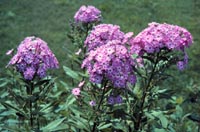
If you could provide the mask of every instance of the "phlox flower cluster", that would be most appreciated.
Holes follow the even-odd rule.
[[[95,48],[99,47],[99,46],[107,44],[107,42],[114,40],[118,40],[119,41],[123,44],[125,44],[133,34],[132,32],[125,34],[121,31],[120,32],[120,27],[118,25],[106,24],[100,24],[96,26],[95,26],[91,32],[86,39],[84,43],[85,43],[85,47],[86,46],[88,51],[93,50],[95,50]]]
[[[93,50],[88,53],[88,55],[85,59],[82,64],[82,68],[86,68],[90,76],[90,81],[98,84],[102,83],[103,79],[106,79],[110,81],[114,86],[115,87],[120,88],[124,88],[126,87],[128,83],[133,84],[135,84],[136,80],[136,77],[133,72],[134,64],[130,54],[125,46],[121,44],[121,41],[115,40],[111,41],[110,40],[107,44],[96,48],[96,50]]]
[[[172,25],[164,23],[165,24],[161,24],[153,22],[149,24],[149,27],[148,27],[138,34],[131,42],[131,52],[139,55],[143,55],[145,53],[151,53],[160,52],[161,49],[166,49],[170,51],[178,50],[184,52],[184,49],[192,44],[192,37],[190,33],[184,28],[180,27],[176,25]],[[188,60],[184,59],[184,62],[178,62],[180,63],[176,65],[179,65],[178,68],[182,66],[182,68],[185,67],[183,64],[186,65],[187,61]],[[187,56],[186,53],[185,56]]]
[[[133,53],[140,53],[144,51],[147,53],[151,53],[158,52],[163,48],[166,48],[170,50],[184,50],[184,48],[190,46],[192,43],[192,37],[190,33],[185,29],[181,27],[175,25],[165,24],[167,23],[162,24],[156,23],[154,22],[149,24],[149,27],[148,27],[138,34],[133,40],[131,44],[133,44],[132,45],[131,49]]]
[[[74,19],[76,22],[87,23],[97,22],[101,21],[101,11],[93,6],[86,6],[84,5],[80,7],[80,8],[76,13],[74,17]]]
[[[49,69],[58,68],[58,62],[55,56],[52,52],[48,47],[47,43],[41,39],[33,36],[29,37],[27,37],[22,41],[18,47],[17,52],[10,61],[8,65],[14,65],[19,72],[23,74],[25,80],[31,80],[36,76],[43,78],[46,76],[46,71]]]

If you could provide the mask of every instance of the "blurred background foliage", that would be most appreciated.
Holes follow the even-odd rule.
[[[200,32],[200,1],[196,0],[157,0],[92,0],[85,0],[81,1],[77,0],[33,0],[0,0],[0,38],[1,46],[0,59],[1,57],[0,66],[0,76],[4,76],[4,68],[10,59],[11,58],[5,55],[6,51],[13,48],[16,48],[21,41],[27,36],[34,35],[40,37],[48,43],[50,48],[54,52],[60,63],[60,66],[65,65],[69,65],[69,60],[67,57],[67,51],[74,48],[67,37],[67,33],[70,31],[68,21],[72,18],[81,5],[94,5],[102,11],[103,21],[106,23],[113,23],[121,26],[122,31],[127,32],[132,31],[136,34],[146,27],[148,23],[153,21],[162,23],[165,22],[182,26],[188,29],[192,34],[194,38],[194,44],[189,50],[190,61],[188,69],[180,73],[179,80],[188,80],[193,79],[195,83],[199,83],[200,62],[198,60],[200,56],[199,36]],[[62,68],[55,72],[61,79],[64,75]]]
[[[37,36],[45,40],[60,62],[60,69],[53,73],[59,78],[56,80],[64,80],[67,84],[68,80],[62,67],[63,65],[70,66],[70,60],[68,57],[68,51],[74,51],[75,48],[67,37],[70,30],[69,24],[69,20],[72,19],[75,13],[81,5],[93,5],[102,11],[103,21],[105,23],[110,23],[120,25],[122,31],[127,32],[132,31],[135,35],[147,26],[148,23],[153,22],[166,23],[178,25],[184,27],[190,31],[193,36],[194,43],[188,50],[190,60],[188,68],[185,71],[179,72],[174,65],[168,72],[174,76],[172,77],[162,83],[163,88],[173,89],[175,96],[170,107],[174,107],[173,104],[177,107],[181,106],[180,111],[185,111],[179,116],[182,116],[187,113],[199,113],[200,109],[198,105],[200,101],[200,63],[199,59],[200,55],[200,47],[199,45],[200,41],[199,37],[200,33],[200,0],[130,0],[75,0],[10,0],[0,0],[0,45],[1,49],[0,54],[0,77],[5,77],[5,67],[11,57],[4,55],[9,49],[16,48],[25,37],[33,35]],[[188,122],[184,124],[180,124],[177,120],[177,130],[181,131],[181,128],[184,128],[184,125],[191,125],[193,122]]]

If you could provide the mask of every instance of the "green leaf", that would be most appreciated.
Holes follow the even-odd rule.
[[[153,115],[148,112],[145,112],[145,114],[149,119],[154,120],[155,118]]]
[[[160,119],[161,123],[164,128],[167,128],[168,124],[168,121],[166,117],[162,114],[162,116],[161,114],[158,118]]]
[[[155,127],[154,132],[168,132],[164,129],[160,129],[156,128]]]
[[[72,96],[75,96],[71,94],[71,95],[68,96],[66,101],[63,105],[62,103],[62,106],[60,110],[69,110],[70,109],[72,104],[76,101],[76,98]]]
[[[68,108],[74,113],[74,114],[78,116],[83,115],[85,114],[79,110],[81,109],[78,107],[71,106],[71,107]]]
[[[0,87],[3,87],[7,85],[9,81],[8,79],[4,78],[0,78]]]
[[[53,107],[51,107],[55,104],[53,103],[55,102],[47,104],[39,111],[41,112],[48,113],[52,111]]]
[[[60,82],[68,92],[71,92],[70,89],[71,91],[71,88],[66,82],[62,81],[60,81]]]
[[[74,94],[73,96],[72,94],[68,96],[66,104],[66,107],[68,107],[76,101],[76,97],[75,99]]]
[[[69,129],[69,126],[68,125],[63,123],[63,124],[60,125],[54,129],[52,129],[52,131],[56,131],[67,130]]]
[[[89,125],[88,127],[89,123],[88,125],[88,120],[87,120],[82,117],[78,116],[71,116],[71,118],[72,120],[70,121],[74,123],[75,127],[86,130],[90,131],[89,130]]]
[[[40,129],[46,132],[48,132],[52,130],[53,129],[57,128],[66,118],[67,117],[59,119],[58,119],[49,123],[48,125]]]
[[[35,87],[40,86],[44,84],[47,84],[52,80],[48,79],[43,79],[45,80],[38,81],[35,85]]]
[[[0,101],[1,104],[5,107],[9,109],[15,110],[15,111],[20,113],[21,114],[25,117],[26,117],[26,114],[20,109],[15,106],[10,104],[7,102]]]
[[[66,74],[76,80],[80,81],[80,77],[79,77],[78,73],[77,73],[68,67],[64,66],[63,67],[63,68]]]
[[[88,77],[87,71],[86,73],[83,73],[79,72],[79,76],[80,75],[83,77]]]
[[[2,87],[6,86],[8,82],[4,82],[0,84],[0,87]]]
[[[9,131],[10,132],[19,132],[24,131],[22,130],[17,127],[11,126],[13,127],[9,126],[2,126],[2,128]]]
[[[128,130],[127,126],[123,123],[116,123],[112,126],[116,129],[124,131],[122,132],[127,132]]]
[[[168,120],[167,119],[163,113],[162,111],[153,111],[151,114],[157,118],[161,121],[161,124],[163,128],[167,128],[168,124]]]
[[[112,127],[112,123],[107,123],[109,124],[103,123],[101,124],[97,127],[99,129],[97,130],[102,130],[110,127],[111,125]]]

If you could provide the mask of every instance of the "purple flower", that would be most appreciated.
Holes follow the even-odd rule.
[[[183,71],[185,69],[185,65],[184,61],[178,61],[177,64],[177,68],[181,71]]]
[[[24,77],[26,80],[32,80],[34,76],[36,71],[35,70],[33,67],[28,67],[24,73],[23,71]]]
[[[46,42],[39,38],[32,36],[31,37],[27,37],[22,41],[18,47],[17,52],[17,54],[13,56],[8,65],[12,65],[16,66],[17,70],[24,75],[24,78],[28,80],[32,80],[34,76],[37,76],[41,78],[44,78],[48,69],[58,68],[58,62],[55,56],[52,52],[48,47]]]
[[[115,97],[115,103],[117,104],[121,104],[123,101],[122,97],[119,95]]]
[[[30,53],[24,54],[23,59],[27,64],[29,64],[33,63],[35,55],[34,57],[34,54],[32,52],[28,52]]]
[[[24,62],[22,62],[16,65],[16,66],[19,72],[24,72],[26,70],[27,66],[28,65]]]
[[[114,96],[109,96],[107,100],[108,104],[113,105],[115,104],[115,100]]]
[[[90,81],[94,83],[100,84],[102,82],[103,76],[99,74],[94,72],[95,73],[90,74]]]
[[[136,76],[134,75],[130,75],[128,78],[128,82],[132,83],[130,84],[135,84],[136,82]]]
[[[89,102],[89,105],[93,107],[94,106],[96,106],[96,102],[93,100]]]
[[[110,95],[107,99],[108,104],[111,105],[119,104],[123,103],[123,100],[121,96],[119,95],[116,96]]]
[[[101,11],[93,6],[86,6],[84,5],[80,7],[80,8],[76,13],[74,17],[74,20],[77,22],[86,23],[99,22],[101,19]]]
[[[76,88],[72,89],[72,94],[76,96],[79,96],[81,91],[80,92],[80,88]]]
[[[46,75],[46,70],[45,66],[40,66],[37,72],[37,76],[38,74],[40,78],[44,78]]]

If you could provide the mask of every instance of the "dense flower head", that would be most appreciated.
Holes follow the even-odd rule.
[[[101,20],[101,11],[93,6],[86,6],[84,5],[80,7],[80,8],[76,13],[74,17],[74,18],[76,22],[87,23],[97,22]]]
[[[48,47],[47,43],[41,39],[33,36],[29,37],[27,37],[22,41],[18,47],[17,52],[10,61],[8,65],[12,65],[16,66],[17,70],[21,73],[22,73],[25,79],[27,80],[31,80],[36,76],[42,78],[46,76],[46,71],[49,69],[58,68],[58,62],[55,56],[52,52]]]
[[[115,87],[120,88],[124,88],[126,87],[128,83],[133,84],[135,84],[136,80],[136,77],[133,72],[134,64],[133,60],[127,49],[124,45],[121,45],[121,42],[117,40],[112,40],[114,41],[110,41],[105,45],[103,45],[89,52],[88,51],[88,55],[85,59],[82,64],[82,68],[86,68],[89,74],[91,82],[99,84],[102,82],[103,78],[106,79],[111,82],[114,86]]]
[[[96,26],[95,26],[91,32],[88,36],[85,41],[85,46],[86,46],[88,51],[93,50],[98,47],[102,45],[104,45],[108,43],[108,42],[113,40],[117,40],[121,42],[121,44],[125,44],[133,34],[132,32],[126,34],[121,31],[120,32],[120,27],[118,25],[106,24],[100,24]]]
[[[161,50],[174,51],[180,51],[184,53],[184,59],[182,60],[178,60],[177,65],[178,69],[181,70],[185,69],[186,66],[188,62],[188,57],[186,51],[185,53],[185,48],[189,47],[192,43],[193,42],[192,37],[192,36],[185,28],[175,25],[165,24],[167,23],[162,24],[156,23],[154,22],[149,24],[149,27],[148,27],[141,32],[133,39],[131,39],[131,48],[130,48],[132,53],[141,56],[145,53],[151,54],[152,53],[157,53],[161,51]]]
[[[192,37],[190,33],[184,28],[180,27],[176,25],[172,25],[164,23],[165,24],[161,24],[153,22],[149,24],[149,27],[148,27],[141,32],[135,37],[131,43],[132,46],[131,47],[132,53],[141,54],[145,53],[144,52],[148,53],[152,53],[159,52],[162,48],[166,48],[170,50],[184,50],[184,48],[190,46],[192,43]]]

